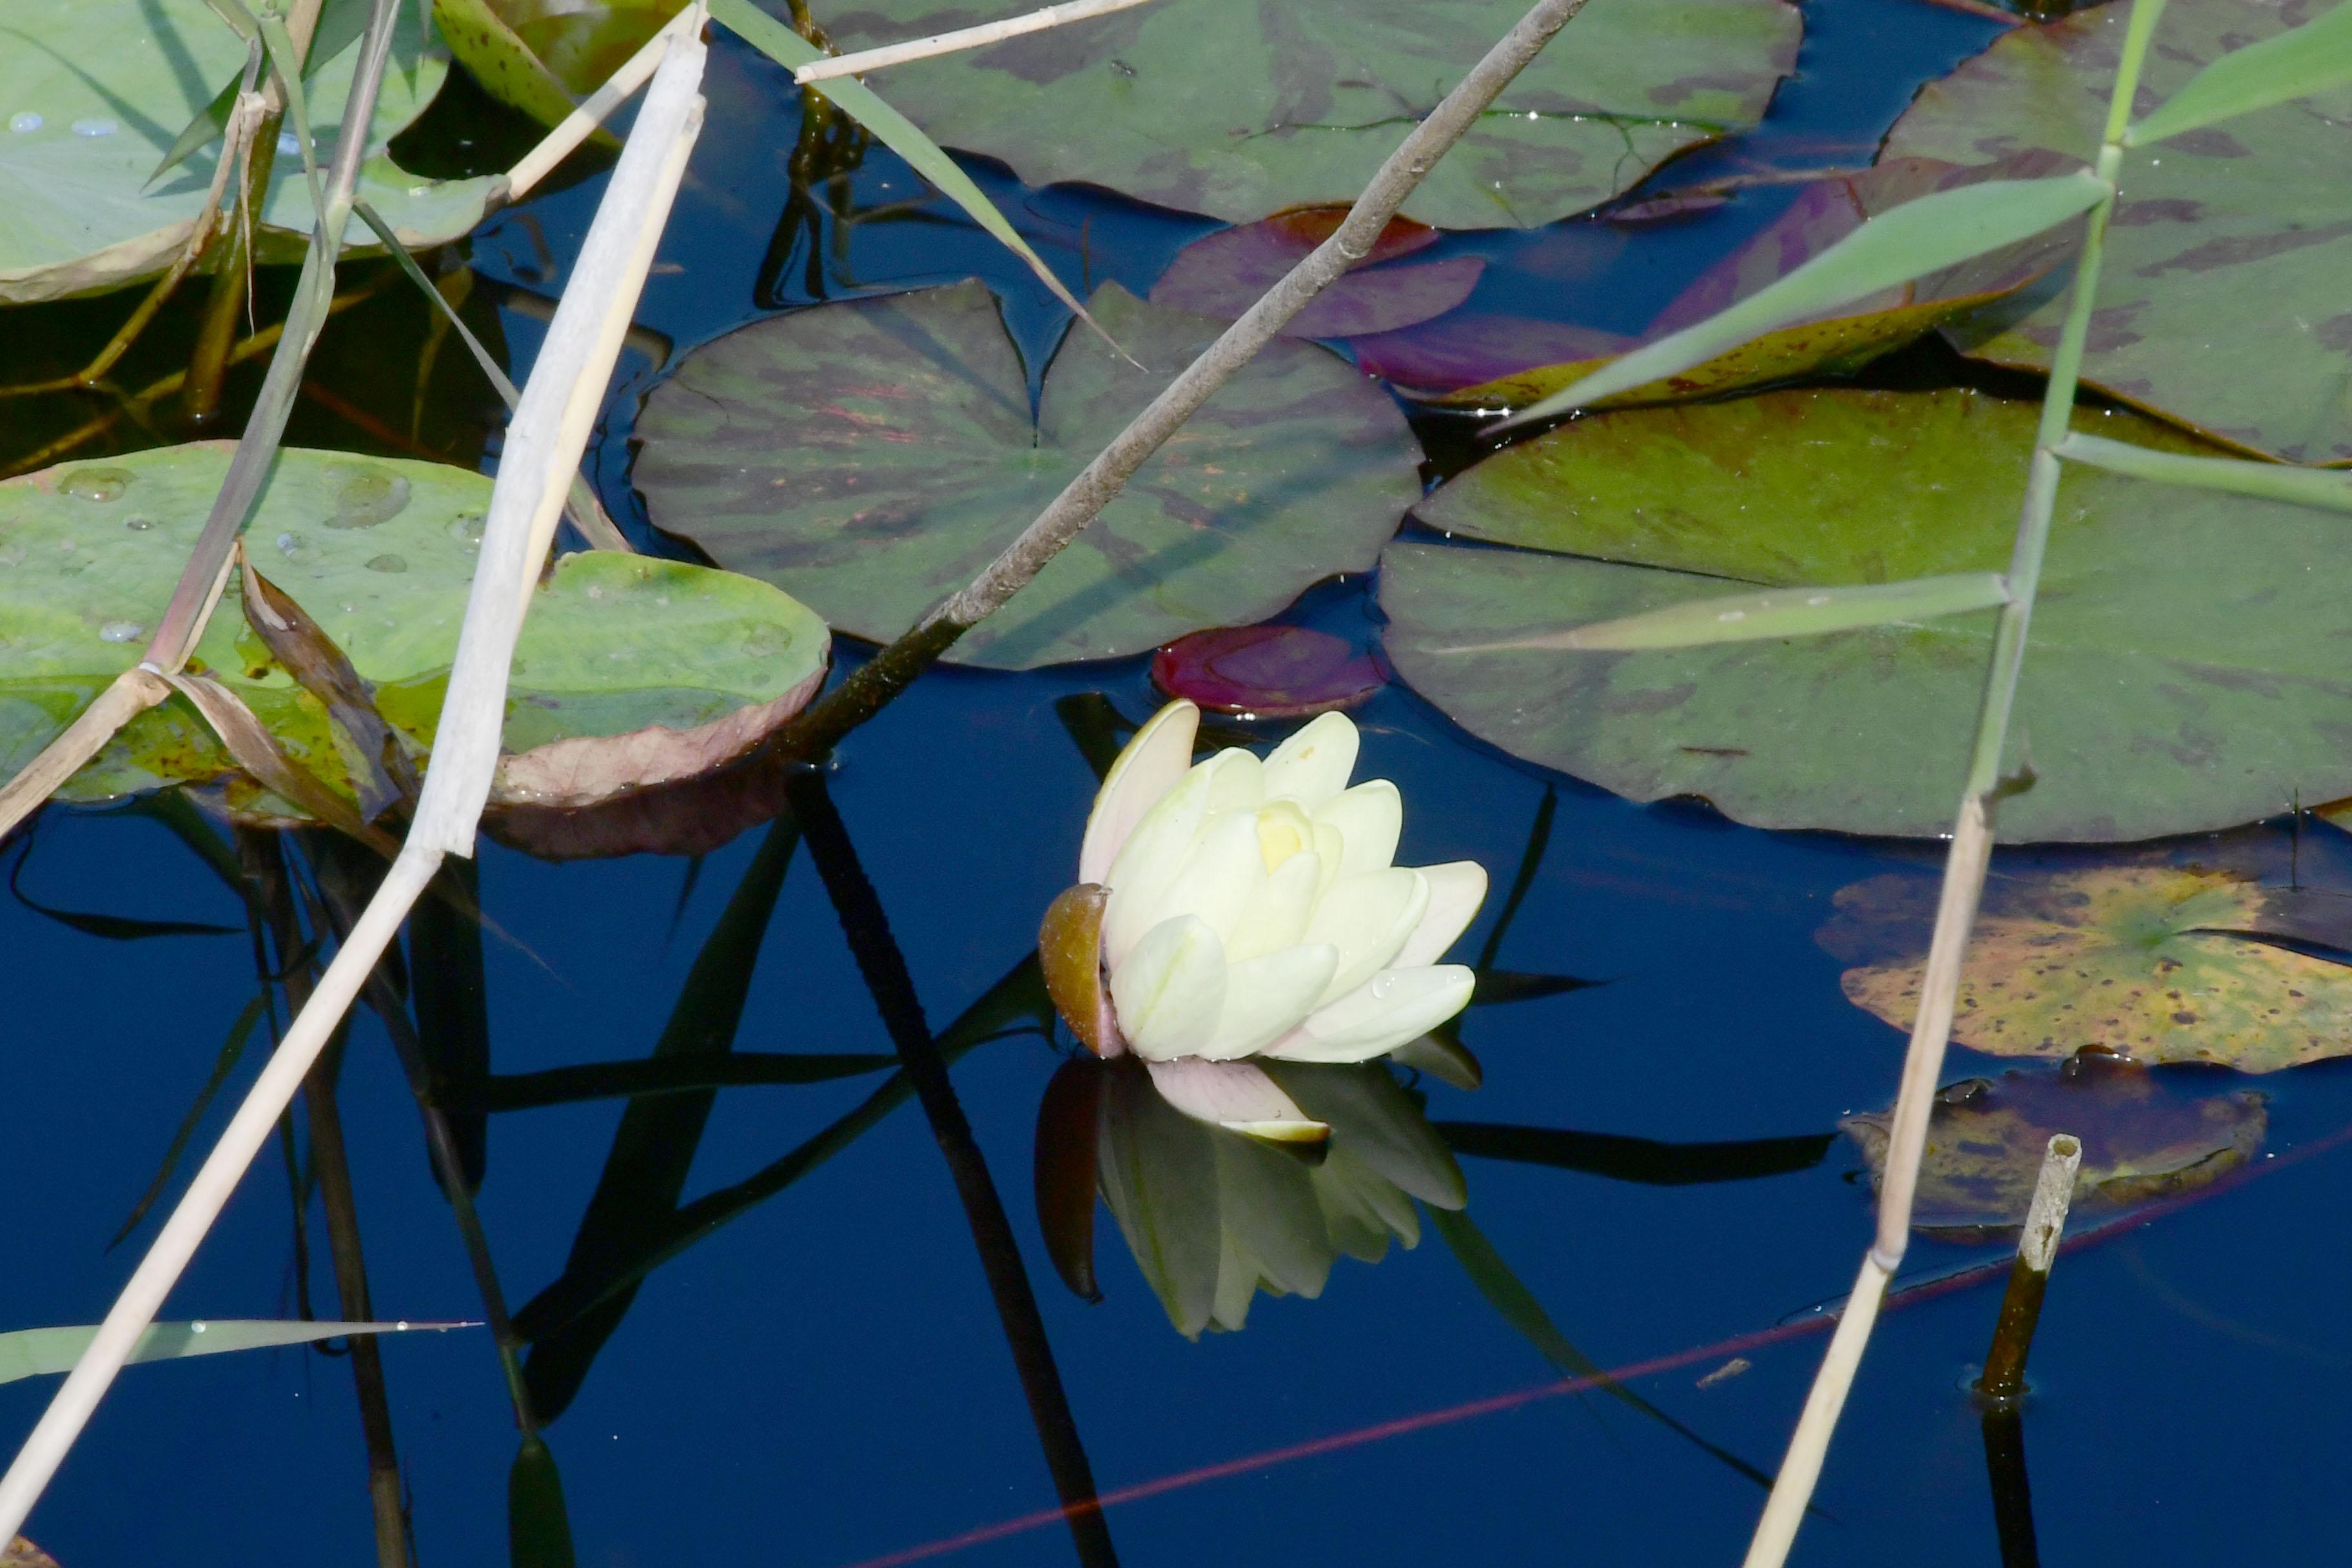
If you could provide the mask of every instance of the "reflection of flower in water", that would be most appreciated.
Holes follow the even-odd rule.
[[[1249,1058],[1324,1064],[1363,1062],[1411,1043],[1462,1009],[1473,988],[1469,968],[1435,963],[1468,924],[1486,892],[1486,872],[1469,861],[1412,869],[1392,865],[1402,821],[1400,795],[1386,780],[1347,786],[1358,753],[1358,731],[1343,714],[1322,715],[1264,758],[1234,747],[1192,764],[1198,709],[1172,702],[1139,730],[1109,771],[1087,826],[1078,884],[1056,900],[1040,933],[1045,977],[1062,1016],[1096,1055],[1140,1057],[1159,1093],[1185,1116],[1255,1138],[1301,1144],[1323,1141],[1328,1126]]]
[[[1255,1290],[1317,1298],[1340,1254],[1374,1263],[1384,1255],[1391,1235],[1412,1247],[1421,1235],[1414,1198],[1447,1209],[1463,1208],[1467,1194],[1455,1161],[1411,1097],[1383,1065],[1271,1064],[1267,1069],[1285,1095],[1331,1131],[1319,1163],[1260,1139],[1216,1129],[1176,1110],[1156,1089],[1146,1068],[1130,1059],[1099,1063],[1081,1058],[1066,1064],[1063,1072],[1098,1076],[1097,1170],[1099,1187],[1141,1269],[1180,1331],[1194,1337],[1205,1327],[1240,1330]]]

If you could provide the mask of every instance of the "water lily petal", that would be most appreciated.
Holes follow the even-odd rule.
[[[1146,931],[1157,922],[1156,910],[1169,885],[1182,869],[1207,815],[1212,779],[1208,763],[1194,767],[1145,814],[1113,860],[1108,876],[1110,893],[1104,910],[1102,938],[1105,963],[1114,968],[1122,963]]]
[[[1100,1190],[1142,1272],[1179,1332],[1195,1338],[1211,1321],[1220,1272],[1221,1225],[1213,1131],[1171,1108],[1143,1072],[1124,1062],[1114,1066],[1105,1087],[1098,1142]]]
[[[1316,819],[1333,826],[1340,834],[1344,847],[1339,869],[1342,876],[1365,874],[1391,867],[1401,832],[1402,809],[1400,793],[1391,781],[1374,780],[1347,789],[1316,810]]]
[[[1328,945],[1300,945],[1228,964],[1223,1007],[1212,1037],[1196,1054],[1209,1059],[1228,1059],[1251,1055],[1298,1026],[1318,1005],[1340,958],[1337,949]]]
[[[1339,950],[1339,963],[1320,1001],[1328,1004],[1361,985],[1379,971],[1390,966],[1423,918],[1430,898],[1428,884],[1419,872],[1409,868],[1394,868],[1338,879],[1318,903],[1304,940],[1310,943],[1328,943]]]
[[[1322,862],[1318,855],[1307,853],[1291,857],[1255,887],[1225,942],[1228,962],[1237,963],[1298,944],[1303,940],[1323,882]]]
[[[1459,1011],[1468,1003],[1474,983],[1473,972],[1464,965],[1437,965],[1419,968],[1383,970],[1357,989],[1316,1011],[1296,1030],[1266,1047],[1263,1055],[1288,1060],[1333,1062],[1365,1061],[1420,1036]]]
[[[1113,861],[1146,813],[1173,788],[1190,770],[1200,710],[1187,700],[1169,703],[1139,729],[1113,763],[1106,776],[1088,819],[1081,849],[1078,882],[1106,882]]]
[[[1393,962],[1395,967],[1403,968],[1436,963],[1454,943],[1475,917],[1487,891],[1488,879],[1485,869],[1475,862],[1461,861],[1418,868],[1430,888],[1430,900],[1423,917]]]
[[[1150,927],[1187,914],[1200,919],[1216,931],[1221,941],[1235,928],[1256,891],[1269,879],[1260,850],[1255,810],[1240,810],[1213,815],[1205,822],[1185,862],[1155,903],[1147,922]]]
[[[1201,766],[1206,769],[1211,789],[1209,806],[1212,812],[1255,810],[1267,798],[1264,784],[1265,765],[1255,754],[1241,748],[1229,748],[1214,754]]]
[[[1213,1325],[1226,1331],[1239,1331],[1245,1326],[1247,1311],[1255,1297],[1261,1275],[1257,1262],[1229,1226],[1220,1235],[1221,1252],[1212,1312]]]
[[[1343,1160],[1339,1172],[1315,1171],[1314,1189],[1328,1236],[1339,1250],[1365,1263],[1377,1263],[1386,1255],[1391,1230],[1381,1215],[1370,1206],[1357,1182],[1349,1179],[1362,1171]]]
[[[1417,1247],[1420,1237],[1418,1215],[1411,1198],[1380,1173],[1358,1151],[1333,1149],[1333,1159],[1318,1173],[1326,1188],[1344,1191],[1385,1230],[1394,1234],[1408,1250]]]
[[[1266,797],[1287,796],[1297,800],[1310,811],[1318,810],[1344,788],[1357,760],[1360,740],[1355,725],[1346,715],[1336,711],[1320,715],[1281,743],[1266,759],[1264,768],[1264,788]]]
[[[1483,1068],[1473,1052],[1447,1032],[1433,1031],[1391,1050],[1387,1056],[1391,1062],[1424,1074],[1464,1091],[1475,1090],[1483,1086]]]
[[[1383,1064],[1328,1065],[1295,1063],[1267,1063],[1265,1069],[1303,1110],[1333,1127],[1333,1156],[1344,1150],[1390,1184],[1436,1207],[1460,1211],[1467,1203],[1466,1183],[1453,1153],[1414,1100]]]
[[[1218,933],[1199,919],[1184,915],[1155,925],[1138,943],[1127,962],[1112,971],[1111,988],[1120,1030],[1132,1052],[1150,1060],[1190,1055],[1208,1040],[1222,1012],[1226,986],[1226,966]]]
[[[1306,1117],[1257,1065],[1240,1061],[1210,1061],[1194,1056],[1181,1058],[1146,1061],[1154,1085],[1169,1103],[1186,1115],[1244,1135],[1282,1142],[1318,1142],[1328,1137],[1328,1126]]]
[[[1314,1189],[1314,1173],[1293,1154],[1244,1137],[1215,1137],[1221,1217],[1225,1232],[1272,1289],[1313,1299],[1320,1295],[1337,1256],[1323,1226]]]

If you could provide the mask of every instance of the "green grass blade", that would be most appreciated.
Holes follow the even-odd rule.
[[[2143,479],[2191,488],[2205,489],[2335,511],[2352,511],[2352,471],[2337,468],[2316,468],[2273,462],[2204,457],[2158,451],[2134,445],[2081,434],[2071,434],[2053,449],[2061,458]]]
[[[970,177],[929,137],[866,87],[848,77],[803,89],[820,93],[854,118],[961,207],[986,232],[1016,254],[1060,300],[1116,349],[1117,345]],[[826,57],[824,52],[745,0],[710,0],[710,16],[788,70]]]
[[[1720,313],[1622,356],[1580,382],[1510,416],[1506,426],[1558,416],[1683,372],[1773,331],[2032,237],[2084,212],[2108,193],[2108,185],[2085,170],[2065,176],[2027,181],[1989,181],[1925,196],[1871,218],[1829,249]]]
[[[2208,65],[2169,100],[2128,129],[2124,139],[2128,145],[2147,146],[2189,131],[2333,88],[2352,79],[2352,3],[2347,3],[2306,24],[2228,54]]]
[[[560,1476],[551,1451],[536,1431],[525,1434],[509,1473],[509,1490],[510,1568],[574,1568],[576,1559]]]
[[[305,80],[313,77],[361,35],[368,14],[367,0],[328,0],[322,8],[303,69]],[[223,135],[239,88],[234,78],[187,124],[146,182],[149,185]],[[258,34],[250,42],[260,48]]]
[[[268,12],[259,20],[260,35],[269,57],[272,72],[286,103],[285,115],[294,125],[314,212],[323,211],[323,200],[315,153],[315,140],[308,111],[302,70],[294,43],[280,16]]]
[[[1630,651],[1695,647],[1729,642],[1819,635],[2000,607],[2010,601],[2006,582],[1999,573],[1969,573],[1870,584],[1776,589],[1705,598],[1617,619],[1518,638],[1433,650],[1452,654],[1524,649]]]
[[[152,1324],[128,1357],[133,1363],[305,1343],[355,1334],[379,1334],[472,1326],[459,1323],[226,1320]],[[97,1331],[97,1325],[23,1330],[0,1334],[0,1384],[70,1371]]]

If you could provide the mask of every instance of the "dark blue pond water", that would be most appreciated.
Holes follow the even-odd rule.
[[[860,1563],[1052,1507],[1055,1492],[956,1193],[924,1116],[908,1104],[835,1158],[655,1272],[550,1437],[584,1564]],[[1475,1094],[1424,1080],[1431,1116],[1687,1143],[1813,1135],[1891,1099],[1902,1037],[1849,1004],[1815,936],[1840,887],[1891,870],[1932,871],[1923,847],[1756,833],[1694,806],[1636,807],[1489,752],[1396,688],[1363,709],[1364,767],[1403,789],[1408,863],[1475,858],[1507,882],[1549,795],[1550,837],[1496,962],[1606,984],[1469,1013],[1462,1031],[1487,1072]],[[2068,1257],[2054,1279],[2023,1423],[2041,1550],[2055,1563],[2313,1561],[2352,1515],[2342,1489],[2352,1265],[2330,1219],[2352,1188],[2352,1153],[2263,1167],[2352,1124],[2352,1074],[2336,1066],[2276,1075],[2257,1177]],[[1098,1305],[1057,1284],[1028,1201],[1032,1129],[1057,1047],[1017,1034],[963,1057],[953,1081],[1009,1210],[1095,1475],[1108,1491],[1541,1387],[1554,1375],[1433,1237],[1374,1266],[1342,1260],[1319,1300],[1259,1299],[1243,1332],[1181,1339],[1103,1217]],[[1541,1397],[1189,1484],[1108,1510],[1108,1531],[1127,1563],[1736,1562],[1762,1500],[1759,1487],[1663,1424],[1591,1394]],[[15,1185],[0,1323],[95,1321],[131,1265],[105,1251],[255,984],[243,935],[108,942],[2,900]],[[1028,951],[1042,908],[1068,881],[1094,778],[1055,703],[1099,690],[1134,720],[1156,704],[1139,661],[1024,677],[934,674],[844,747],[831,788],[935,1026],[956,1016]],[[69,1568],[165,1560],[186,1568],[370,1561],[363,1453],[346,1363],[291,1349],[131,1369],[34,1519],[33,1533]],[[1810,1167],[1759,1179],[1674,1184],[1472,1158],[1469,1213],[1584,1355],[1617,1367],[1774,1328],[1846,1289],[1871,1222],[1854,1150],[1841,1139]],[[690,868],[663,857],[555,865],[487,847],[480,865],[495,1065],[501,1074],[644,1056],[762,837],[751,832]],[[1984,1283],[1894,1310],[1866,1360],[1799,1552],[1809,1563],[2000,1562],[1977,1410],[1961,1387],[1990,1330],[1998,1287]],[[810,300],[806,236],[773,246],[793,130],[774,69],[730,42],[714,53],[711,125],[639,320],[681,351],[767,310]],[[1761,134],[1675,165],[1671,177],[1853,158],[1925,80],[1982,45],[1993,25],[1913,0],[1811,0],[1803,64]],[[390,1341],[384,1358],[422,1563],[502,1562],[513,1424],[489,1339],[480,1329]],[[379,1316],[429,1321],[481,1315],[457,1234],[425,1167],[415,1107],[378,1026],[355,1025],[341,1097]],[[560,1273],[621,1111],[612,1100],[494,1117],[481,1208],[509,1295],[520,1303]],[[735,1043],[746,1052],[891,1049],[806,853],[789,865]],[[121,810],[46,815],[21,889],[53,906],[242,926],[232,895],[154,821]],[[815,237],[829,297],[982,274],[1038,339],[1059,324],[1025,273],[937,205]],[[1730,1352],[1710,1352],[1632,1385],[1708,1442],[1766,1469],[1776,1464],[1823,1341],[1803,1334],[1741,1351],[1753,1369],[1700,1389]],[[297,1304],[286,1174],[265,1159],[172,1300],[173,1318],[289,1316]],[[1143,289],[1202,223],[982,175],[1055,266]],[[872,1079],[722,1093],[695,1163],[688,1197],[756,1173],[866,1097]],[[1597,259],[1577,289],[1634,323],[1777,207],[1759,193]],[[472,247],[485,281],[553,290],[601,187],[593,179],[491,222]],[[1566,314],[1558,277],[1576,226],[1445,242],[1491,258],[1476,307]],[[625,426],[657,363],[629,356],[595,461],[608,506],[637,531]],[[1070,1561],[1070,1537],[1056,1522],[942,1558],[978,1565]],[[2287,875],[2291,834],[2280,826],[2178,849]],[[1361,584],[1316,593],[1300,616],[1364,642],[1377,631]],[[876,153],[852,178],[860,209],[917,194],[902,165]],[[2305,834],[2295,874],[2342,887],[2352,867],[2329,828]],[[0,1388],[0,1436],[29,1426],[51,1383]],[[1997,1254],[1922,1240],[1908,1266],[1922,1276]],[[541,328],[512,308],[501,319],[519,379]],[[311,1290],[324,1315],[334,1298],[313,1213]],[[1950,1079],[2002,1067],[1956,1049]]]

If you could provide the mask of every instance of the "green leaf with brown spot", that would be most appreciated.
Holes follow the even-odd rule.
[[[1950,1037],[1993,1056],[2066,1058],[2086,1048],[2150,1064],[2195,1061],[2261,1074],[2352,1052],[2352,968],[2243,934],[2276,930],[2265,889],[2235,873],[2140,865],[1991,879],[1969,945]],[[1843,975],[1847,998],[1893,1026],[1907,1030],[1915,1016],[1935,885],[1922,879],[1890,876],[1854,884],[1837,894],[1838,916],[1821,932],[1822,944],[1838,956],[1868,959]]]
[[[983,285],[971,282],[808,310],[757,321],[698,350],[650,396],[639,422],[635,480],[656,523],[692,541],[722,564],[768,579],[819,610],[836,629],[874,641],[891,639],[976,575],[1220,331],[1218,322],[1149,304],[1109,284],[1090,303],[1102,326],[1151,371],[1120,361],[1092,333],[1065,332],[1032,414],[1029,371]],[[1139,653],[1197,629],[1263,620],[1321,577],[1369,568],[1418,490],[1419,447],[1391,400],[1328,350],[1284,340],[1265,348],[1140,468],[1120,495],[1028,585],[950,650],[956,660],[1007,669]]]
[[[2125,156],[2084,368],[2084,380],[2132,403],[2250,449],[2302,462],[2352,462],[2352,87],[2340,87],[2182,133]],[[2116,2],[2053,23],[2017,27],[1944,80],[1927,86],[1885,140],[1882,158],[1928,157],[1974,163],[2037,151],[2087,161],[2101,134],[2127,5]],[[2170,0],[2147,61],[2141,103],[2155,106],[2231,51],[2262,44],[2321,14],[2313,0]],[[1999,363],[2046,369],[2066,303],[2057,279],[1950,331],[1965,353]]]
[[[576,805],[707,771],[745,751],[807,700],[825,671],[829,639],[814,614],[769,584],[680,563],[592,551],[565,557],[534,596],[514,662],[496,801]],[[200,443],[64,466],[0,483],[0,777],[14,773],[140,655],[152,618],[167,601],[229,463],[228,443]],[[492,481],[468,468],[290,448],[281,452],[244,538],[250,555],[347,658],[383,717],[417,745],[429,748],[466,605]],[[297,764],[346,795],[367,762],[248,624],[234,592],[215,613],[196,652],[197,664],[242,699]],[[136,719],[63,793],[83,800],[217,778],[230,772],[230,760],[195,713],[175,700]],[[231,804],[284,815],[286,807],[236,785]]]
[[[2267,1130],[2266,1097],[2250,1090],[2195,1096],[2169,1087],[2142,1068],[2089,1061],[2058,1072],[2011,1072],[1955,1082],[1939,1090],[1931,1115],[1914,1213],[1915,1229],[1968,1244],[2013,1237],[2024,1219],[2051,1136],[2063,1131],[2080,1139],[2084,1151],[2072,1201],[2073,1213],[2088,1220],[2201,1186],[2245,1164],[2261,1147]],[[1892,1112],[1847,1116],[1840,1124],[1864,1157],[1874,1192],[1883,1177]]]
[[[1521,0],[1153,0],[1152,4],[974,50],[890,68],[889,93],[940,143],[1005,160],[1026,183],[1087,182],[1154,204],[1245,224],[1297,205],[1352,202],[1407,132],[1522,16]],[[1512,84],[1406,203],[1404,216],[1444,228],[1526,227],[1548,223],[1610,199],[1680,151],[1754,127],[1795,58],[1800,16],[1781,0],[1593,0]],[[821,18],[845,51],[968,26],[981,17],[951,0],[874,0]]]
[[[1402,540],[1385,554],[1381,589],[1389,655],[1406,681],[1483,740],[1640,801],[1695,795],[1753,826],[1920,836],[1947,832],[1958,800],[1990,650],[1990,611],[1808,637],[1627,654],[1530,648],[1454,652],[1754,589],[1863,584],[2007,569],[2039,410],[1958,389],[1924,395],[1840,389],[1609,413],[1583,419],[1487,458],[1420,503],[1418,519],[1470,544]],[[2034,767],[2033,788],[2002,802],[1997,825],[2004,839],[2118,840],[2217,828],[2352,794],[2352,676],[2340,649],[2352,633],[2352,534],[2341,514],[2070,468],[2062,483],[2006,765]],[[2077,428],[2173,452],[2200,449],[2182,434],[2131,415],[2084,411]]]

